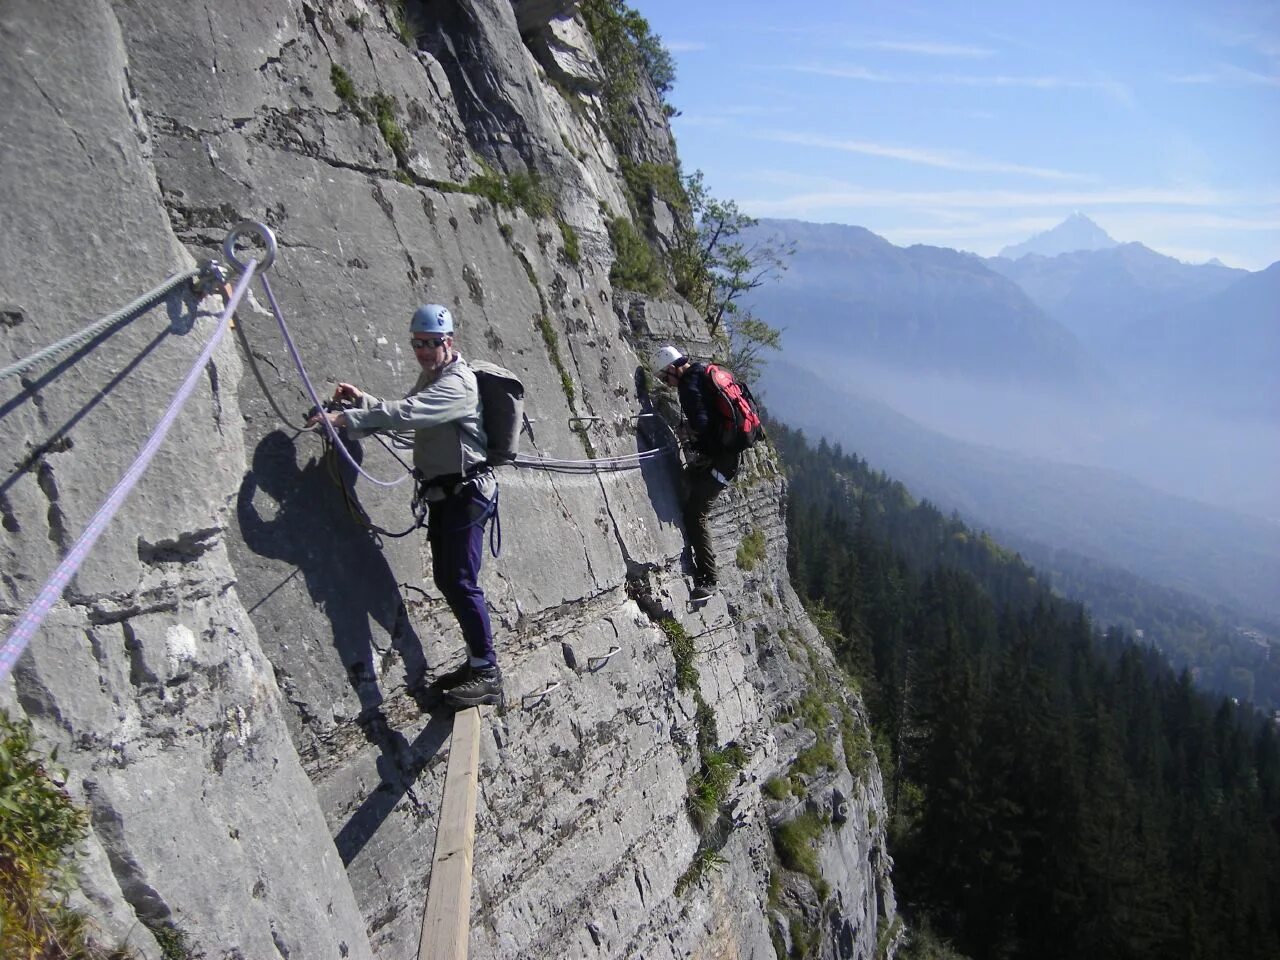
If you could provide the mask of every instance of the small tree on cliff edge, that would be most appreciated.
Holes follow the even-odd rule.
[[[692,222],[678,233],[671,255],[677,291],[701,311],[714,337],[728,342],[728,365],[740,379],[755,379],[762,365],[761,351],[780,348],[781,331],[742,306],[743,295],[780,276],[795,246],[772,239],[742,240],[742,232],[758,225],[758,221],[742,213],[733,200],[723,201],[712,197],[706,188],[701,170],[683,179]]]

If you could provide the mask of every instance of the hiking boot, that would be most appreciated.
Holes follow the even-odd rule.
[[[474,669],[470,678],[444,693],[445,700],[452,705],[460,707],[467,707],[483,705],[499,705],[503,698],[503,681],[500,673],[495,667]]]
[[[458,667],[451,671],[436,678],[430,685],[435,689],[441,691],[451,690],[469,681],[473,675],[473,669],[468,662],[464,662]]]
[[[706,603],[716,593],[716,585],[713,583],[696,584],[689,596],[690,603],[699,604]]]

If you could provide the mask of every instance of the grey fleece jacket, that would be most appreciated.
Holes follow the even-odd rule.
[[[360,405],[345,412],[349,429],[364,434],[380,431],[414,430],[413,463],[428,481],[443,476],[463,474],[485,461],[487,440],[483,428],[480,397],[475,375],[461,355],[455,352],[455,356],[434,379],[422,371],[411,392],[400,400],[383,400],[364,393]],[[477,491],[491,500],[497,485],[492,473],[487,473],[477,482]],[[428,499],[439,499],[444,495],[436,489],[428,492]]]

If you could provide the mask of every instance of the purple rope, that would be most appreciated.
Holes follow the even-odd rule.
[[[144,473],[204,372],[257,268],[258,260],[250,260],[238,282],[213,334],[197,359],[150,437],[135,460],[89,522],[84,531],[48,580],[36,598],[24,612],[0,649],[0,680],[7,676],[39,627],[52,609],[105,528]]]
[[[323,410],[323,404],[312,382],[308,376],[299,352],[289,331],[265,274],[260,277],[262,285],[281,331],[283,340],[296,366],[308,394],[316,410]],[[384,481],[369,474],[357,463],[338,435],[336,430],[326,417],[321,417],[319,422],[323,424],[334,446],[357,472],[371,482],[381,487],[394,487],[410,478],[411,474],[407,472],[394,481]]]

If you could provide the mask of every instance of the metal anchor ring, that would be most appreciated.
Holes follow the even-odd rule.
[[[225,257],[241,271],[245,270],[247,265],[236,256],[235,247],[236,241],[255,234],[266,248],[265,256],[258,262],[256,270],[261,271],[268,270],[274,262],[277,250],[276,239],[273,232],[264,223],[246,220],[235,225],[224,240],[222,248]]]

